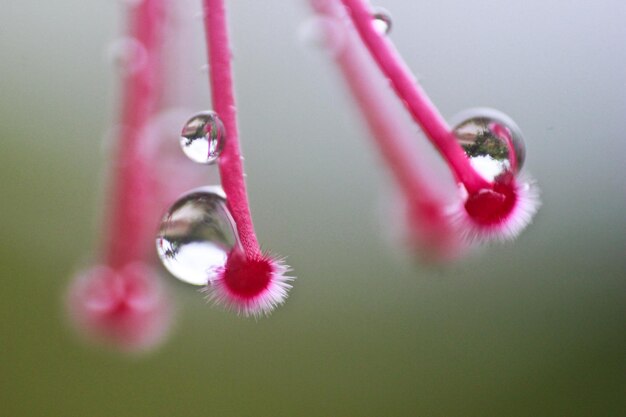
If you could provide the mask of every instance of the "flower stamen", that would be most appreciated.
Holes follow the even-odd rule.
[[[230,306],[235,306],[242,314],[255,315],[268,312],[283,301],[290,286],[283,282],[288,279],[282,275],[287,269],[279,261],[263,255],[255,233],[247,196],[236,115],[231,63],[231,54],[224,0],[203,0],[205,29],[209,61],[209,75],[213,106],[223,123],[226,131],[226,138],[223,151],[218,160],[220,174],[229,209],[235,223],[240,247],[230,252],[226,264],[217,279],[209,281],[207,291],[212,299]]]

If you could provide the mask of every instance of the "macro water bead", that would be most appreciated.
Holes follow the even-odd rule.
[[[210,279],[214,278],[218,270],[225,265],[229,252],[238,243],[235,224],[227,207],[225,197],[220,187],[204,187],[193,190],[182,197],[174,204],[162,219],[156,239],[157,252],[161,261],[167,270],[179,280],[194,285],[206,285]]]
[[[225,138],[225,130],[222,122],[217,114],[212,111],[204,111],[195,115],[188,120],[183,127],[180,139],[180,144],[183,151],[188,158],[197,163],[206,164],[210,164],[216,161],[222,150]]]
[[[515,175],[519,172],[523,164],[525,156],[525,147],[521,131],[514,121],[504,114],[496,110],[483,108],[477,108],[464,111],[455,117],[452,124],[454,133],[469,159],[474,169],[488,181],[492,181],[500,175],[509,172]]]
[[[383,8],[379,7],[374,10],[373,17],[373,24],[377,32],[381,34],[389,34],[392,28],[392,18],[390,12]]]

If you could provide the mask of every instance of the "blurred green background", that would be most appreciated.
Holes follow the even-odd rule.
[[[60,300],[73,271],[93,256],[98,240],[105,165],[100,141],[114,119],[117,88],[115,73],[103,57],[107,44],[121,32],[121,8],[115,1],[1,1],[0,13],[0,416],[269,416],[569,416],[623,416],[626,409],[626,335],[624,323],[626,284],[626,203],[624,175],[626,99],[626,3],[621,0],[435,1],[377,0],[394,15],[393,40],[445,116],[479,105],[495,107],[511,115],[527,134],[527,170],[540,181],[544,204],[534,224],[513,243],[486,248],[468,259],[438,268],[420,266],[387,239],[384,230],[392,221],[380,213],[390,180],[331,64],[321,54],[298,43],[298,26],[309,14],[305,0],[228,1],[235,45],[238,104],[250,197],[258,234],[265,247],[287,256],[298,278],[286,305],[264,320],[245,319],[208,305],[194,289],[170,282],[178,307],[178,323],[164,347],[144,357],[129,358],[82,344],[66,326]],[[199,70],[205,52],[199,40],[186,51],[195,67],[188,100],[193,106],[208,107],[205,75]]]

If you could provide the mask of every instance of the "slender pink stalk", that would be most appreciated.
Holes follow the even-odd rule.
[[[226,139],[222,153],[218,161],[222,184],[227,197],[227,203],[237,227],[240,240],[245,253],[248,257],[261,255],[261,250],[254,229],[247,196],[242,159],[239,142],[231,63],[231,54],[227,23],[226,11],[223,0],[204,0],[206,35],[210,69],[210,79],[213,107],[223,122],[226,132]]]
[[[161,47],[164,11],[164,0],[144,0],[141,4],[133,8],[129,17],[129,32],[133,45],[140,49],[140,57],[132,56],[128,59],[141,58],[141,63],[130,62],[132,67],[124,71],[120,135],[118,139],[117,159],[113,171],[115,176],[111,196],[114,205],[106,223],[107,238],[101,264],[92,266],[77,275],[69,288],[66,307],[72,324],[86,337],[125,351],[135,352],[152,348],[162,341],[170,326],[172,315],[172,309],[155,272],[147,266],[148,252],[152,242],[148,237],[155,225],[146,216],[153,212],[151,197],[153,181],[152,169],[142,152],[145,127],[155,112],[160,90],[161,76],[158,53]]]
[[[284,275],[289,269],[280,261],[262,253],[254,229],[248,202],[238,135],[231,64],[231,53],[228,32],[226,11],[223,0],[203,0],[205,16],[205,28],[209,60],[211,93],[214,109],[222,120],[226,133],[225,145],[218,161],[223,189],[226,195],[229,209],[236,224],[241,249],[235,247],[230,253],[226,263],[208,283],[206,290],[210,299],[224,304],[246,315],[255,315],[266,314],[285,300],[292,278]]]
[[[346,84],[355,100],[382,154],[407,201],[409,228],[409,238],[419,245],[422,253],[428,260],[447,259],[458,255],[465,244],[454,228],[446,211],[451,202],[438,186],[444,181],[433,177],[428,169],[433,164],[416,150],[416,133],[397,110],[390,91],[385,88],[379,74],[373,73],[374,68],[352,25],[346,24],[344,10],[339,1],[328,1],[310,0],[311,5],[318,14],[329,20],[333,28],[341,28],[334,31],[326,27],[326,36],[342,39],[326,39],[331,44],[341,44],[341,48],[333,54]]]
[[[458,181],[462,182],[470,194],[476,192],[481,189],[489,187],[489,183],[478,174],[472,167],[463,150],[443,118],[421,87],[417,83],[400,56],[390,42],[373,27],[372,22],[373,13],[368,6],[365,0],[342,0],[362,40],[383,72],[390,80],[394,89],[404,102],[413,119],[419,123],[426,134],[448,162]]]
[[[520,184],[513,173],[509,172],[498,177],[492,182],[487,181],[472,167],[469,159],[441,115],[415,80],[391,42],[375,30],[372,20],[373,13],[365,0],[341,0],[363,42],[383,73],[390,81],[396,94],[402,99],[411,116],[422,128],[430,140],[443,156],[459,183],[463,184],[464,202],[451,209],[449,213],[461,234],[473,240],[515,237],[531,220],[539,205],[538,192],[530,182]]]
[[[145,0],[130,10],[128,34],[145,50],[145,61],[132,71],[125,71],[122,84],[121,127],[118,140],[116,164],[113,168],[114,180],[112,195],[113,205],[106,228],[105,263],[114,268],[121,267],[130,262],[144,260],[151,246],[146,244],[146,237],[154,225],[146,221],[144,217],[151,202],[150,189],[150,167],[141,155],[142,133],[148,122],[155,112],[158,100],[161,76],[158,51],[162,41],[164,10],[164,0]]]

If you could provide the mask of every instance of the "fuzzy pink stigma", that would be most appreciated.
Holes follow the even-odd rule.
[[[452,209],[451,213],[454,223],[464,237],[470,241],[503,240],[513,239],[530,223],[540,204],[537,188],[532,181],[524,181],[520,183],[512,174],[504,174],[496,179],[490,188],[485,188],[468,195],[463,204]]]
[[[68,311],[72,324],[89,339],[129,352],[144,351],[157,346],[164,338],[170,326],[172,311],[163,291],[153,271],[140,263],[131,263],[118,270],[103,266],[97,266],[81,273],[70,287],[68,298]]]
[[[497,179],[492,188],[482,189],[474,193],[469,195],[465,203],[465,209],[470,217],[478,224],[486,226],[495,225],[500,223],[506,220],[516,205],[517,197],[516,189],[512,175],[506,175]]]
[[[281,260],[276,260],[264,255],[248,257],[239,249],[235,249],[230,253],[225,266],[218,271],[215,279],[211,280],[205,290],[210,300],[223,304],[247,316],[257,316],[270,313],[274,308],[284,302],[291,286],[288,282],[294,279],[283,275],[289,270]]]

